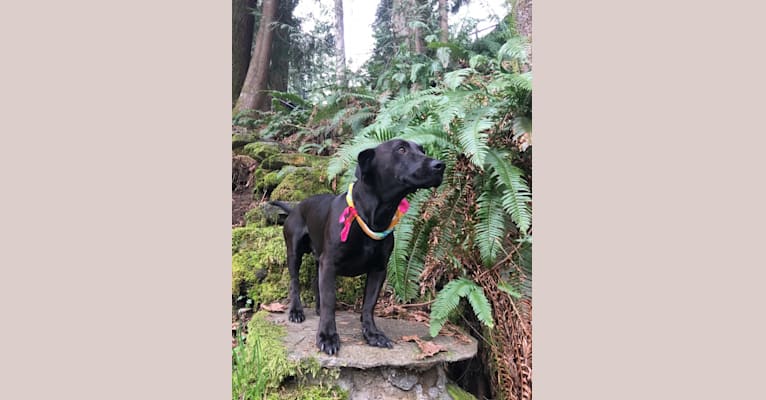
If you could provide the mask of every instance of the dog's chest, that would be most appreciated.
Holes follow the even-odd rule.
[[[388,255],[391,251],[386,251],[386,245],[381,242],[364,241],[358,245],[351,251],[345,252],[337,264],[337,269],[339,274],[351,276],[355,276],[367,273],[372,269],[377,269],[385,266],[387,261]]]

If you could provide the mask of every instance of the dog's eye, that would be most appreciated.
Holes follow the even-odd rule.
[[[401,146],[398,148],[398,152],[402,154],[406,153],[406,148],[403,146]]]

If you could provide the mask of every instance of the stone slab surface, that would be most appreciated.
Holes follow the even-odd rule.
[[[316,358],[322,367],[346,367],[362,369],[381,367],[404,367],[420,369],[428,368],[438,363],[459,361],[473,357],[477,351],[477,341],[468,335],[470,343],[464,344],[453,337],[439,335],[431,341],[442,346],[448,351],[420,360],[416,358],[421,352],[416,343],[402,341],[403,336],[417,335],[424,340],[430,340],[426,323],[375,317],[376,324],[394,344],[393,349],[381,348],[370,346],[365,342],[361,332],[360,314],[346,311],[336,311],[336,325],[341,341],[340,351],[333,357],[319,351],[315,344],[316,332],[319,320],[313,310],[305,309],[306,319],[303,323],[289,322],[287,314],[271,314],[266,318],[275,323],[286,326],[287,333],[284,339],[290,360],[297,361],[309,358]]]

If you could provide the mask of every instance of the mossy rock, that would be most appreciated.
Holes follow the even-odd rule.
[[[287,165],[290,165],[298,167],[320,167],[324,164],[324,169],[327,169],[328,157],[314,155],[302,153],[282,153],[280,154],[273,155],[266,159],[262,163],[262,167],[271,170],[277,170]]]
[[[328,184],[326,168],[304,167],[300,167],[287,174],[271,193],[270,200],[296,201],[300,201],[312,195],[327,193],[333,193]]]
[[[257,195],[269,194],[280,183],[284,176],[280,176],[279,171],[272,171],[260,168],[259,168],[254,172],[253,181],[253,193]]]
[[[246,212],[244,219],[245,218],[246,225],[258,226],[261,227],[272,225],[282,225],[287,216],[287,212],[281,208],[265,202],[257,206]],[[294,208],[299,202],[285,202],[289,205]]]
[[[243,295],[253,299],[256,304],[266,304],[287,298],[290,278],[286,263],[286,249],[281,226],[262,227],[249,225],[232,230],[232,294],[236,297]],[[315,274],[316,266],[313,256],[305,255],[302,264],[299,278],[302,290],[301,297],[305,305],[313,304],[314,296],[311,284]]]
[[[236,133],[232,134],[232,149],[236,149],[241,148],[248,144],[259,140],[258,134],[251,132],[245,132],[241,133]]]
[[[259,162],[261,162],[274,156],[282,153],[286,148],[281,143],[275,142],[258,141],[245,144],[241,152]]]
[[[365,275],[354,277],[350,277],[336,276],[336,301],[344,303],[353,307],[358,301],[360,304],[364,296],[364,291]]]

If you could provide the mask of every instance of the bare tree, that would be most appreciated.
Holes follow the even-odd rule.
[[[335,13],[335,27],[336,61],[336,69],[338,84],[342,87],[346,87],[346,59],[345,50],[344,27],[343,0],[335,0],[335,5],[334,9]]]
[[[419,55],[425,53],[425,42],[421,30],[418,26],[409,26],[413,20],[421,20],[423,7],[420,0],[394,0],[393,3],[391,18],[394,35],[398,43],[402,43],[407,42],[409,48]]]
[[[440,35],[440,41],[446,43],[449,39],[449,28],[448,19],[447,0],[439,0],[438,4],[439,6],[439,13]]]
[[[425,40],[424,40],[421,28],[418,26],[414,26],[412,39],[414,42],[415,53],[420,54],[425,54]],[[409,15],[413,15],[417,21],[421,21],[424,8],[419,0],[411,0],[410,6],[411,14]]]
[[[267,85],[269,74],[269,68],[271,56],[271,46],[273,38],[272,22],[274,22],[277,7],[280,0],[263,0],[262,15],[256,39],[256,47],[250,62],[243,87],[234,109],[235,114],[245,110],[268,110],[270,107],[267,94],[265,92]]]
[[[517,0],[516,5],[516,9],[514,10],[516,22],[516,27],[518,34],[524,36],[528,39],[529,46],[527,50],[528,60],[527,65],[523,66],[523,70],[527,71],[531,70],[532,64],[532,0]]]

